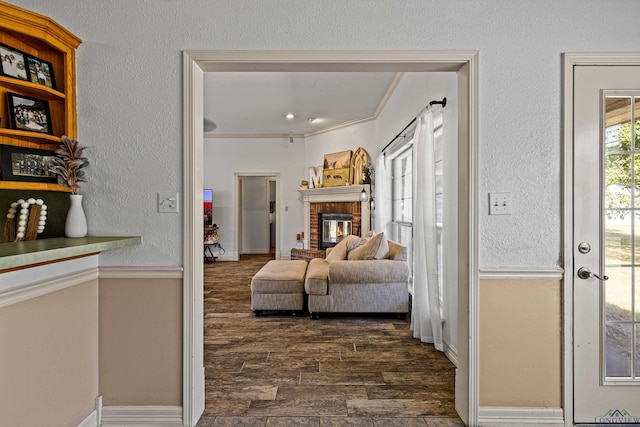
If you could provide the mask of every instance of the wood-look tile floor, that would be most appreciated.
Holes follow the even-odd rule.
[[[250,282],[252,276],[273,256],[267,255],[242,256],[241,262],[217,262],[205,265],[204,296],[204,350],[206,377],[206,409],[197,427],[250,426],[308,426],[323,427],[346,426],[391,427],[463,426],[454,409],[454,367],[446,357],[432,347],[412,338],[408,320],[402,321],[393,317],[373,316],[352,317],[342,316],[326,316],[316,320],[279,313],[256,317],[251,312]]]

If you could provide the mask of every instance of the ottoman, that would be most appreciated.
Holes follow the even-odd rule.
[[[271,260],[264,266],[253,276],[251,284],[252,300],[252,311],[257,316],[263,313],[263,311],[292,311],[294,315],[303,311],[304,305],[304,284],[308,261],[300,260]]]

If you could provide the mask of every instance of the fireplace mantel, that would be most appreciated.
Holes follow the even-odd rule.
[[[312,189],[301,189],[299,190],[303,197],[304,205],[304,237],[303,242],[305,250],[310,247],[310,232],[311,226],[310,222],[311,208],[311,203],[340,202],[352,202],[357,201],[361,202],[361,233],[363,234],[370,230],[371,226],[370,224],[371,220],[369,201],[370,197],[370,185],[353,185],[349,186],[332,187]],[[367,201],[363,202],[359,197],[363,189],[367,195]]]

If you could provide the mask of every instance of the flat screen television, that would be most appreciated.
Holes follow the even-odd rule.
[[[212,195],[212,189],[204,189],[203,197],[204,207],[204,225],[209,226],[213,225],[213,221],[212,210],[213,206]]]

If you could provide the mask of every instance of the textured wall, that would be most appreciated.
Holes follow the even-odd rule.
[[[87,153],[92,161],[84,191],[90,234],[138,234],[145,237],[141,246],[101,255],[101,263],[133,265],[182,265],[182,216],[156,213],[156,191],[182,191],[182,73],[181,52],[186,49],[329,49],[362,50],[414,49],[423,50],[478,49],[480,53],[480,180],[481,266],[547,267],[556,265],[560,251],[560,161],[561,53],[569,51],[629,51],[638,50],[640,3],[634,0],[618,0],[615,7],[601,0],[516,2],[508,0],[463,1],[409,0],[325,0],[277,0],[266,2],[251,0],[153,0],[131,1],[20,0],[13,3],[52,17],[83,39],[78,58],[79,141],[91,147]],[[486,194],[490,191],[513,191],[514,215],[488,217]]]

